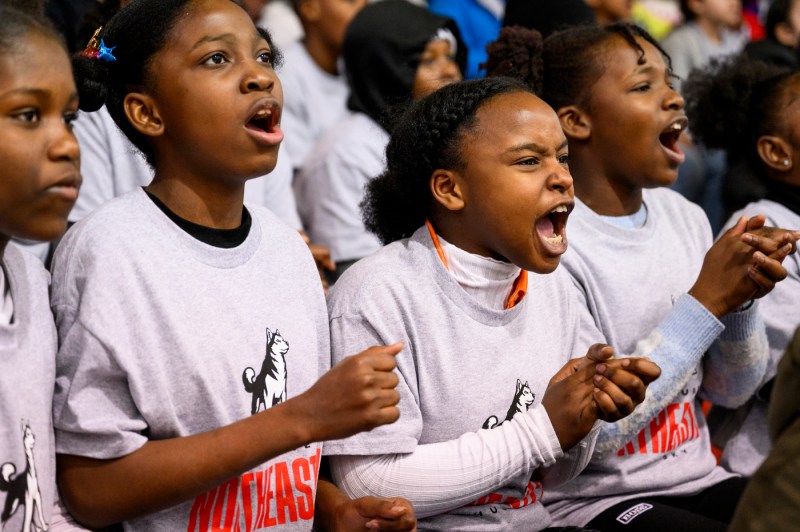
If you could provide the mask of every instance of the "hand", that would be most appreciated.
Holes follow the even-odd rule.
[[[362,498],[350,500],[339,505],[336,511],[334,531],[339,532],[361,532],[365,530],[384,531],[416,531],[416,519],[412,505],[408,500],[401,498],[395,498],[389,499],[373,497],[362,497]]]
[[[616,359],[597,364],[596,369],[597,374],[594,378],[595,389],[595,398],[598,404],[598,418],[608,422],[615,422],[630,414],[638,404],[644,400],[648,385],[659,377],[661,373],[660,367],[647,358],[631,357],[630,358]]]
[[[399,418],[400,413],[397,407],[400,397],[395,388],[400,380],[394,372],[396,365],[395,355],[402,350],[403,344],[372,347],[358,354],[345,358],[319,379],[309,390],[295,398],[295,406],[301,419],[298,423],[307,423],[312,442],[345,438],[357,433],[370,430],[381,425],[392,423]]]
[[[786,277],[787,273],[780,262],[787,252],[787,244],[780,248],[770,243],[763,236],[759,242],[768,250],[776,247],[771,258],[744,241],[754,239],[744,236],[748,227],[754,230],[763,225],[763,216],[749,220],[744,216],[719,239],[706,254],[701,271],[696,282],[688,292],[718,318],[738,308],[750,299],[761,297],[770,291],[776,283]]]
[[[797,246],[796,242],[800,239],[800,231],[783,229],[764,225],[766,218],[762,215],[756,215],[748,220],[742,240],[756,249],[767,255],[771,255],[787,244],[791,244],[791,249],[788,254],[794,254],[797,250]]]
[[[594,379],[596,372],[597,360],[606,360],[613,355],[613,349],[603,344],[595,344],[589,350],[586,356],[570,360],[551,378],[541,403],[546,411],[563,450],[567,451],[585,437],[591,429],[598,416],[598,405],[594,397],[595,392]]]

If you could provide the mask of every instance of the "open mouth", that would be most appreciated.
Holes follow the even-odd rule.
[[[685,155],[679,145],[679,138],[688,125],[688,120],[684,116],[673,121],[668,127],[663,130],[659,136],[659,141],[670,159],[680,165],[685,159]]]
[[[260,109],[251,117],[247,123],[247,128],[262,131],[269,133],[273,133],[275,129],[277,114],[271,107],[265,107]]]
[[[536,228],[537,232],[544,242],[553,246],[560,246],[565,245],[567,220],[572,208],[572,204],[560,204],[536,222]]]
[[[280,120],[280,108],[278,104],[273,101],[263,101],[255,107],[245,125],[246,129],[257,139],[261,142],[268,145],[274,145],[280,143],[283,138],[283,133],[280,128],[279,124]]]

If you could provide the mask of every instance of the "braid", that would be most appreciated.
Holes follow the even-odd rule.
[[[638,26],[628,23],[614,23],[609,25],[577,27],[553,34],[544,41],[543,59],[544,63],[544,76],[542,98],[555,109],[570,105],[578,105],[588,110],[590,105],[591,88],[603,74],[605,65],[599,58],[614,37],[620,37],[640,54],[639,63],[644,63],[644,50],[637,41],[639,37],[654,46],[664,57],[670,75],[672,71],[670,57],[650,34]]]
[[[446,86],[416,103],[405,112],[393,132],[386,151],[387,167],[385,172],[368,183],[365,198],[361,204],[365,227],[379,237],[384,244],[408,237],[425,222],[431,213],[432,199],[429,190],[429,181],[435,169],[461,169],[463,165],[460,149],[462,138],[474,128],[476,112],[489,99],[502,94],[517,92],[532,92],[527,86],[510,78],[496,77],[462,82]]]

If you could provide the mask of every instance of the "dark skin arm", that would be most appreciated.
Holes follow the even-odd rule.
[[[360,532],[365,530],[382,531],[399,531],[416,532],[416,518],[411,504],[408,500],[400,498],[392,498],[364,497],[356,499],[351,499],[326,478],[321,475],[319,481],[315,506],[315,526],[326,532]]]
[[[192,499],[218,485],[284,453],[312,442],[341,438],[398,420],[399,395],[395,388],[399,379],[393,371],[396,365],[394,357],[403,346],[397,345],[374,347],[344,360],[323,376],[306,392],[292,399],[230,425],[192,436],[150,441],[134,452],[121,458],[104,460],[69,455],[57,455],[57,472],[61,497],[70,513],[83,525],[97,528],[161,510]]]

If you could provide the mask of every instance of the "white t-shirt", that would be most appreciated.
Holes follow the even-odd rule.
[[[321,69],[311,57],[302,42],[296,42],[285,51],[284,64],[279,73],[284,92],[284,105],[281,126],[285,133],[284,148],[289,154],[295,168],[299,168],[320,138],[327,130],[336,125],[347,115],[346,102],[349,92],[342,64],[338,75],[332,75]]]

